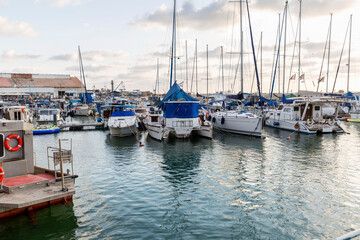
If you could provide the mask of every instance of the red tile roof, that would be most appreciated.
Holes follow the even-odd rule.
[[[11,78],[0,78],[0,88],[23,87],[40,87],[46,88],[44,87],[65,88],[81,88],[84,86],[83,85],[80,80],[76,77],[50,78],[32,78],[31,75],[25,75],[21,76],[20,74],[18,75],[13,74]]]

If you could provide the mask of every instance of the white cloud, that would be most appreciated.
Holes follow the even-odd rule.
[[[183,27],[188,28],[199,30],[206,30],[217,29],[222,27],[226,27],[228,23],[227,18],[228,14],[233,13],[233,5],[224,0],[217,0],[199,9],[195,9],[194,5],[191,1],[186,1],[183,5],[177,12],[181,19],[181,23]],[[151,13],[149,13],[138,19],[130,23],[137,25],[141,27],[148,28],[159,26],[164,27],[168,26],[171,19],[173,9],[165,8],[167,7],[163,5]]]
[[[0,35],[7,36],[19,36],[32,37],[36,37],[38,34],[31,26],[29,23],[17,21],[13,22],[9,22],[7,18],[5,17],[0,16]]]
[[[61,8],[62,7],[71,6],[75,6],[83,4],[86,2],[90,1],[88,0],[46,0],[48,2],[51,2],[53,6]],[[41,2],[42,1],[46,1],[44,0],[35,0],[34,3],[36,4]]]
[[[29,54],[19,53],[14,50],[7,50],[9,51],[5,51],[2,55],[2,58],[13,59],[36,59],[40,57],[42,55],[33,54]]]

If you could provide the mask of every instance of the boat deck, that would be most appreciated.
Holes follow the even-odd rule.
[[[28,211],[29,208],[34,209],[40,208],[62,202],[66,202],[71,199],[75,192],[73,179],[66,179],[65,182],[66,191],[62,190],[61,182],[55,181],[54,175],[46,173],[36,175],[30,174],[14,177],[4,179],[3,184],[4,193],[0,193],[0,218],[11,216],[19,213]]]

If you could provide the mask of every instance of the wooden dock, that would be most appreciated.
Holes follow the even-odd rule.
[[[86,130],[104,130],[104,123],[100,123],[94,122],[96,123],[66,123],[61,126],[61,130],[77,131]]]

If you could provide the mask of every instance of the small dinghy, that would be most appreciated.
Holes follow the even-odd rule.
[[[52,127],[34,127],[33,130],[33,135],[37,135],[50,134],[58,133],[60,130],[60,128],[55,126],[50,126]]]

